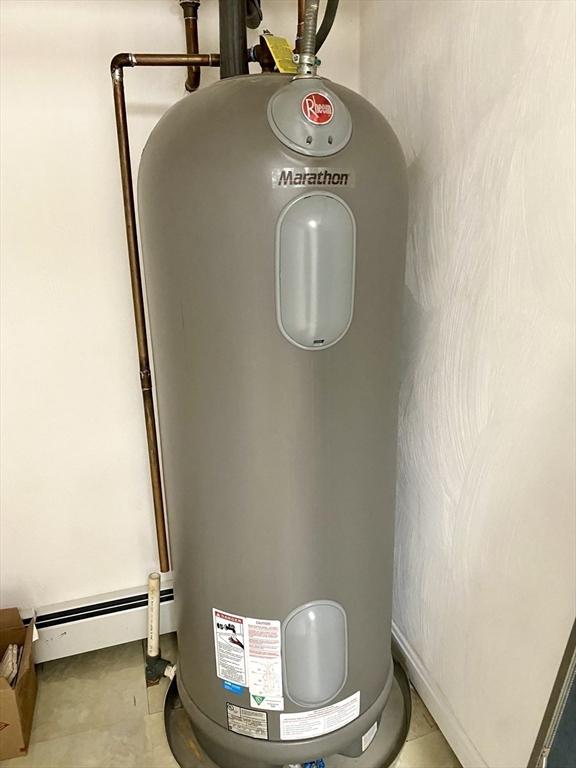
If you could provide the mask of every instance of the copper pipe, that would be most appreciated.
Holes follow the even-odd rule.
[[[180,4],[183,10],[186,41],[186,49],[188,54],[197,54],[199,50],[198,25],[198,9],[200,5],[200,0],[180,0]],[[185,87],[188,92],[194,92],[200,86],[201,71],[199,66],[189,66]]]
[[[305,0],[298,0],[298,13],[297,32],[295,44],[295,52],[300,54],[301,42],[304,31]]]
[[[125,67],[146,66],[205,66],[216,67],[220,66],[220,54],[152,54],[130,53],[119,53],[112,59],[111,66],[112,77],[114,78],[116,73]]]
[[[190,55],[170,54],[135,54],[121,53],[114,57],[111,64],[116,122],[128,253],[139,363],[141,388],[143,400],[155,521],[160,570],[164,573],[170,570],[170,563],[164,510],[161,473],[158,448],[158,438],[154,408],[154,404],[140,262],[128,131],[123,72],[124,66],[218,66],[219,58],[217,54]]]

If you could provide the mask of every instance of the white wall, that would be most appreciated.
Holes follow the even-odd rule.
[[[362,1],[360,90],[383,111],[400,137],[409,165],[411,208],[406,286],[406,361],[401,398],[400,461],[394,614],[397,631],[419,677],[422,692],[466,765],[519,768],[527,763],[575,613],[574,414],[574,184],[575,4],[553,0],[498,2],[424,0]]]
[[[181,52],[184,48],[183,24],[178,0],[2,0],[2,198],[2,527],[1,578],[2,604],[33,608],[144,584],[147,574],[157,563],[124,231],[109,66],[112,55],[120,51]],[[127,70],[126,81],[134,155],[137,160],[146,137],[163,112],[183,94],[184,70]],[[357,88],[358,16],[353,3],[345,3],[322,55],[324,73]],[[291,39],[295,31],[295,0],[272,0],[265,3],[265,25]],[[200,11],[202,51],[217,51],[217,1],[204,0]],[[346,40],[351,52],[346,61],[335,56]],[[204,83],[217,79],[217,71],[204,71]]]

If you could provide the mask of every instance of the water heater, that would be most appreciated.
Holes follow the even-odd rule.
[[[407,210],[405,163],[398,141],[383,116],[360,95],[313,74],[299,77],[276,73],[228,77],[175,104],[157,124],[143,152],[138,179],[138,202],[178,618],[177,704],[166,717],[171,745],[180,764],[246,768],[298,765],[386,766],[398,755],[407,725],[407,687],[390,654],[400,330]],[[200,747],[191,750],[174,718],[183,718]]]

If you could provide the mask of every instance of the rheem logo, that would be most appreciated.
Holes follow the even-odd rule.
[[[313,92],[306,95],[302,100],[301,106],[304,117],[310,122],[317,125],[326,125],[331,121],[334,115],[334,108],[330,99],[326,96],[317,92]]]

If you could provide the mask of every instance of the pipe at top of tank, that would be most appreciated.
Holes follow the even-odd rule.
[[[299,42],[298,67],[298,75],[308,77],[316,75],[316,36],[317,22],[319,7],[319,0],[305,0],[301,38]]]
[[[303,34],[304,22],[304,13],[306,0],[298,0],[298,14],[297,31],[295,43],[295,53],[299,54],[301,49],[301,42]]]
[[[246,23],[246,0],[219,0],[219,17],[220,51],[221,60],[220,65],[220,75],[221,79],[249,73],[247,50]]]
[[[322,22],[319,29],[317,29],[315,41],[315,52],[318,53],[331,31],[335,19],[339,4],[339,0],[327,0],[327,3]],[[300,55],[301,51],[302,41],[304,30],[304,17],[306,4],[306,0],[298,0],[298,17],[297,30],[295,44],[295,53]]]

